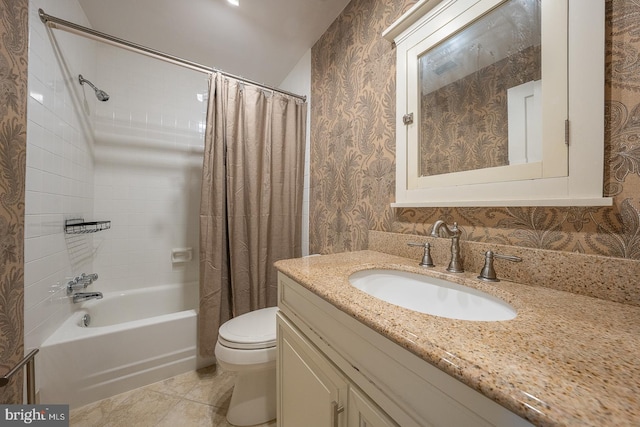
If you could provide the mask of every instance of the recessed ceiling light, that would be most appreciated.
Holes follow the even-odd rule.
[[[239,6],[239,0],[227,0],[228,2],[234,6]]]

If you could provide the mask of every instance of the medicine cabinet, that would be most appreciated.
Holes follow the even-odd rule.
[[[387,40],[395,42],[397,54],[396,167],[396,207],[449,206],[610,206],[613,200],[603,197],[604,126],[604,3],[598,0],[421,0],[382,34]]]

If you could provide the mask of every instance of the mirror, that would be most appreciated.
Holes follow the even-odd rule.
[[[542,161],[540,101],[541,87],[541,14],[540,0],[513,0],[505,2],[418,57],[419,89],[419,175],[426,176],[516,164]]]
[[[612,198],[602,198],[604,143],[604,7],[601,0],[421,0],[384,32],[382,36],[396,44],[396,201],[393,207],[446,206],[592,206],[611,205]]]

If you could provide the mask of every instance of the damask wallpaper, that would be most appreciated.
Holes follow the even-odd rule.
[[[24,280],[23,271],[24,221],[24,192],[26,145],[27,58],[28,34],[28,0],[0,0],[0,371],[3,375],[24,357],[23,342]],[[6,387],[0,388],[0,403],[22,403],[22,375],[17,375]]]
[[[332,253],[366,248],[368,229],[426,235],[435,220],[458,221],[464,231],[464,239],[477,241],[602,255],[640,260],[640,4],[633,0],[606,0],[606,11],[605,154],[604,182],[606,195],[615,198],[613,207],[420,208],[393,209],[388,205],[394,200],[395,182],[395,53],[392,46],[381,37],[382,31],[416,2],[407,0],[353,0],[312,49],[311,156],[310,253]]]

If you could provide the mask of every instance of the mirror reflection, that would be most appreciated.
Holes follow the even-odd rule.
[[[419,56],[420,100],[419,128],[420,176],[427,176],[509,165],[542,161],[541,115],[541,0],[509,0]]]

